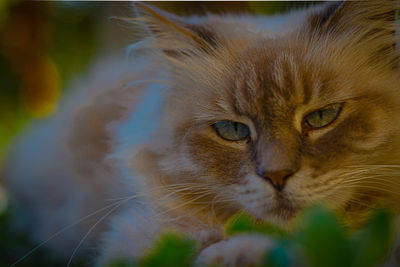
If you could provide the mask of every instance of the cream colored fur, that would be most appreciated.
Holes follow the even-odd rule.
[[[268,237],[240,236],[225,240],[222,231],[225,220],[237,211],[244,210],[263,220],[289,227],[299,213],[310,204],[325,203],[341,213],[350,227],[358,227],[376,204],[384,204],[398,213],[399,205],[400,127],[400,75],[396,67],[399,52],[388,49],[397,40],[390,22],[363,20],[381,12],[389,12],[397,1],[347,2],[329,17],[321,13],[325,6],[269,18],[246,15],[208,16],[180,19],[143,5],[137,5],[141,17],[131,21],[147,28],[152,34],[136,48],[137,54],[148,52],[131,65],[106,60],[100,61],[92,73],[65,102],[58,115],[41,125],[35,125],[32,132],[18,141],[5,169],[5,175],[12,202],[18,212],[17,221],[20,227],[31,230],[31,236],[39,243],[64,227],[75,225],[46,242],[46,246],[68,260],[75,251],[85,257],[95,250],[95,264],[103,265],[111,260],[121,258],[136,259],[144,255],[163,230],[179,231],[198,240],[199,263],[219,263],[230,266],[254,264],[273,243]],[[255,154],[262,160],[274,160],[277,167],[290,161],[290,155],[301,155],[301,164],[280,194],[256,173]],[[303,118],[309,113],[330,104],[346,102],[336,123],[323,129],[307,132],[303,129]],[[218,137],[210,126],[218,120],[234,120],[249,125],[253,152],[245,142],[227,142]],[[250,250],[243,255],[244,246]],[[381,30],[374,33],[374,26]]]

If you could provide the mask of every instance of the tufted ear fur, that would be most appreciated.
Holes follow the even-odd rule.
[[[137,1],[134,5],[134,7],[139,16],[138,20],[142,21],[150,34],[154,37],[156,46],[166,53],[166,55],[175,57],[196,55],[200,53],[210,53],[217,45],[217,39],[210,26],[203,23],[199,19],[195,22],[191,21],[190,19],[179,17]]]
[[[330,36],[333,40],[342,39],[348,39],[348,45],[365,44],[364,48],[368,47],[370,51],[369,56],[372,62],[380,61],[391,67],[398,67],[399,63],[399,54],[398,43],[399,39],[398,26],[397,22],[398,18],[399,0],[363,0],[361,1],[342,1],[329,3],[325,8],[318,12],[312,14],[307,21],[308,25],[307,30],[310,31],[312,37],[321,36]]]

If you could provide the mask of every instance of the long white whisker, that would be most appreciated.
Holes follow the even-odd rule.
[[[29,251],[10,266],[10,267],[14,266],[22,261],[28,257],[33,253],[51,240],[67,230],[73,227],[87,219],[103,211],[116,205],[117,205],[117,203],[113,203],[113,204],[108,205],[90,214],[85,216],[77,221],[67,226],[66,226],[58,231]]]
[[[208,192],[207,192],[195,198],[185,202],[179,205],[175,206],[172,208],[167,209],[160,213],[155,216],[159,217],[170,212],[174,210],[176,210],[186,205],[196,202],[196,200],[203,198],[205,196],[211,194],[209,193],[214,193],[212,191]]]
[[[72,262],[73,258],[78,250],[89,235],[97,225],[101,222],[113,212],[122,205],[128,201],[133,199],[135,197],[132,197],[124,200],[118,203],[109,211],[104,215],[92,226],[91,226],[87,232],[80,241],[72,253],[67,265],[67,267],[69,267]]]
[[[151,193],[157,192],[170,191],[174,189],[182,189],[182,191],[186,190],[190,190],[193,188],[210,188],[203,185],[199,185],[198,183],[183,183],[179,184],[163,185],[155,187],[149,190],[145,190],[144,189],[145,193],[132,195],[132,196],[128,196],[124,197],[107,199],[107,201],[120,201],[129,198],[133,196],[147,196]]]

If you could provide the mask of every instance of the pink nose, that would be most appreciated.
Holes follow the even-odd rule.
[[[258,174],[263,177],[270,182],[274,187],[276,189],[279,191],[281,191],[284,187],[286,181],[289,177],[293,175],[293,172],[291,171],[285,170],[282,170],[278,171],[272,171],[268,172],[268,171],[260,173]]]

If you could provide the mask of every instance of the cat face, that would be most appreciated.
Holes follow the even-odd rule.
[[[201,201],[212,205],[213,213],[243,209],[264,220],[284,224],[292,219],[307,206],[317,203],[323,203],[348,214],[360,214],[378,204],[396,203],[400,185],[398,170],[400,162],[400,141],[398,121],[400,113],[400,85],[394,34],[397,3],[393,1],[371,1],[367,3],[349,2],[332,4],[309,15],[296,29],[279,36],[257,35],[252,31],[221,22],[221,18],[210,17],[199,25],[194,26],[180,21],[176,24],[181,40],[175,40],[178,49],[172,52],[164,31],[157,41],[165,54],[167,63],[171,70],[171,91],[168,96],[165,124],[170,139],[159,161],[160,170],[165,173],[169,184],[187,183],[193,185],[192,193],[184,192],[191,204]],[[152,28],[156,37],[161,30]],[[386,15],[376,16],[372,12]],[[351,14],[359,16],[357,21]]]

